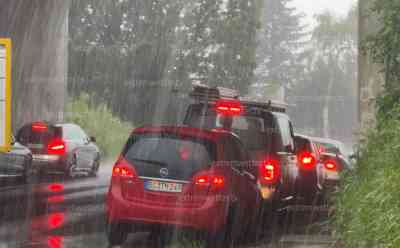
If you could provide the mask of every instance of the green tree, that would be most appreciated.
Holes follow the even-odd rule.
[[[295,109],[293,113],[296,123],[302,128],[313,127],[312,134],[327,137],[334,137],[345,139],[352,136],[352,129],[350,128],[355,126],[356,107],[357,53],[358,42],[357,35],[357,11],[354,7],[345,18],[336,17],[328,12],[320,15],[316,17],[317,24],[312,33],[311,41],[306,50],[307,57],[303,60],[305,67],[305,76],[302,82],[297,85],[290,94],[289,100],[295,105]],[[335,126],[329,125],[335,122]]]
[[[261,21],[262,29],[258,37],[259,46],[257,50],[257,62],[258,66],[256,72],[256,78],[255,82],[257,91],[260,92],[260,88],[264,88],[269,85],[278,85],[286,88],[290,88],[297,83],[302,76],[303,72],[303,68],[300,60],[302,57],[302,47],[304,47],[307,33],[305,32],[305,28],[301,23],[302,14],[299,14],[296,9],[290,6],[291,0],[264,0],[264,6]]]
[[[237,89],[243,92],[247,90],[248,86],[252,80],[255,66],[256,33],[259,26],[259,18],[260,0],[248,0],[244,1],[232,0],[206,0],[204,1],[196,1],[194,7],[185,12],[185,16],[182,21],[182,46],[180,46],[175,65],[172,72],[173,78],[190,81],[194,80],[198,80],[211,85],[218,85]]]
[[[392,109],[399,102],[400,96],[400,35],[399,31],[400,21],[399,17],[400,9],[400,2],[396,0],[381,0],[379,1],[375,1],[372,11],[378,16],[381,27],[377,34],[369,37],[364,45],[371,53],[376,63],[383,64],[385,76],[385,89],[378,102],[378,106],[381,114],[384,115]]]

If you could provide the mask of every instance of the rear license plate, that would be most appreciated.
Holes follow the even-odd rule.
[[[31,144],[27,144],[27,147],[31,149],[43,149],[44,147],[44,145],[42,144],[33,144],[29,143]]]
[[[146,190],[164,192],[178,193],[182,192],[182,188],[183,188],[182,184],[169,182],[165,182],[159,181],[151,180],[145,182],[145,188]]]

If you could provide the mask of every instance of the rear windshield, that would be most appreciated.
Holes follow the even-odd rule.
[[[61,137],[61,129],[56,127],[50,126],[47,127],[47,129],[38,131],[33,129],[31,125],[26,125],[18,132],[17,139],[18,142],[24,145],[35,144],[45,144],[51,139],[55,137]]]
[[[163,133],[135,135],[129,141],[123,153],[124,158],[134,165],[139,176],[160,178],[160,169],[164,168],[168,168],[168,175],[164,175],[163,178],[182,180],[187,180],[191,178],[193,174],[200,170],[208,168],[212,162],[216,160],[216,148],[215,143],[201,138],[189,137],[183,137],[175,134]]]
[[[252,114],[247,114],[239,116],[232,116],[232,126],[231,131],[238,135],[242,142],[249,151],[258,151],[265,150],[271,144],[271,132],[273,132],[274,128],[273,116],[265,114],[264,116],[260,116]],[[217,128],[223,128],[223,117],[211,109],[213,108],[209,108],[205,112],[203,107],[195,106],[189,109],[190,112],[187,117],[185,124],[195,127],[208,129]]]
[[[339,148],[334,144],[321,142],[317,142],[318,146],[320,146],[321,152],[331,153],[340,154],[341,154],[341,152]]]

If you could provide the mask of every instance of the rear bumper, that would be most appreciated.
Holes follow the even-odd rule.
[[[210,197],[199,207],[194,208],[176,207],[169,207],[145,204],[132,201],[128,201],[122,198],[120,191],[117,186],[108,193],[106,204],[106,214],[109,222],[116,222],[130,224],[134,227],[138,225],[143,226],[175,226],[180,228],[189,229],[200,231],[216,232],[221,227],[225,224],[225,219],[228,203],[225,201],[219,201],[214,197]]]
[[[32,164],[32,168],[36,171],[40,173],[46,173],[50,174],[55,173],[64,173],[67,169],[67,163],[65,158],[61,156],[53,155],[48,155],[34,154],[33,157]]]

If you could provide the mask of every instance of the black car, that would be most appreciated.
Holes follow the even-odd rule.
[[[192,127],[196,127],[208,129],[219,128],[226,129],[236,134],[250,153],[251,158],[255,163],[252,165],[258,169],[258,186],[264,200],[266,206],[271,206],[270,202],[289,204],[290,200],[295,198],[295,188],[298,175],[297,157],[295,153],[293,128],[290,119],[286,113],[286,104],[270,102],[261,102],[242,99],[233,90],[222,88],[212,88],[202,85],[195,85],[190,95],[194,101],[189,106],[186,113],[184,124]]]
[[[35,122],[24,125],[19,131],[17,137],[17,141],[26,146],[32,151],[33,157],[33,167],[41,174],[64,174],[70,178],[78,174],[85,173],[94,176],[97,174],[100,164],[100,152],[95,143],[95,138],[88,136],[78,125],[72,124],[52,124],[45,122]]]
[[[12,147],[10,152],[4,153],[0,153],[0,179],[10,179],[20,178],[23,182],[27,182],[31,179],[32,171],[32,154],[30,150],[26,147],[17,142],[16,143],[13,137]]]
[[[323,166],[323,162],[317,145],[311,137],[305,135],[295,134],[295,140],[296,152],[298,157],[298,161],[299,171],[300,174],[297,187],[298,189],[298,195],[304,199],[306,204],[316,204],[318,201],[318,196],[322,189],[322,187],[319,182],[319,172]]]

